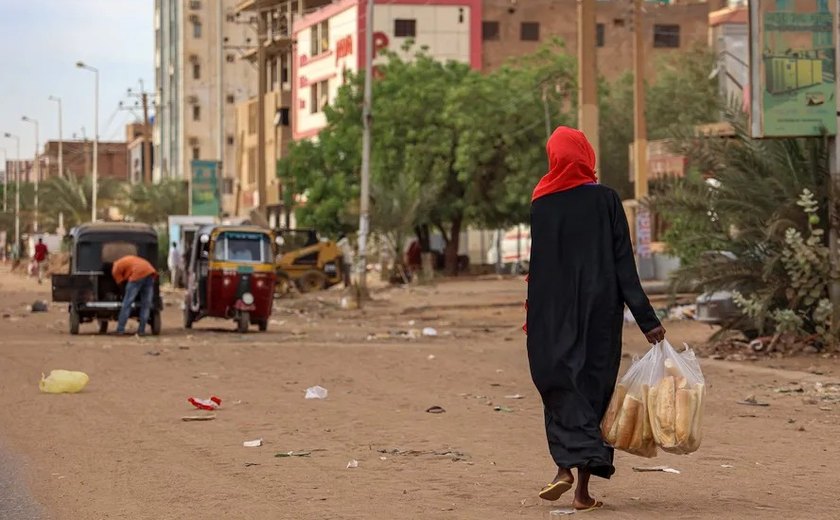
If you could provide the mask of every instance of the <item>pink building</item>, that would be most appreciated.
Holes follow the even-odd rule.
[[[347,73],[363,70],[365,59],[365,22],[366,0],[340,0],[313,12],[294,23],[292,36],[295,41],[292,89],[292,110],[293,138],[297,140],[315,136],[327,124],[323,108],[333,100]],[[482,0],[391,0],[387,3],[375,5],[374,25],[374,49],[386,48],[408,57],[422,47],[427,48],[430,55],[443,61],[452,60],[468,63],[475,69],[480,69],[482,61]],[[408,39],[415,42],[414,50],[404,54],[401,47]]]

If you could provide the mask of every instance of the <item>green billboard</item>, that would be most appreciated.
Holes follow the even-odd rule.
[[[192,173],[190,187],[190,214],[202,216],[218,216],[221,211],[219,187],[218,177],[219,173],[219,163],[215,161],[210,161],[192,160],[191,165]]]
[[[835,3],[827,0],[752,0],[749,4],[750,13],[751,131],[753,137],[785,137],[835,135],[837,131],[836,77],[835,24],[836,12]]]

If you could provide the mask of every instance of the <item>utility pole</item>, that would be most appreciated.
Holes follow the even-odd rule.
[[[219,209],[222,213],[223,200],[225,156],[225,114],[226,106],[224,96],[224,33],[224,2],[218,0],[216,13],[217,21],[217,36],[218,42],[217,55],[217,73],[216,77],[217,85],[218,113],[218,168],[216,172],[217,177],[216,182],[217,190],[217,194],[219,198]]]
[[[596,58],[597,32],[595,0],[578,0],[578,121],[579,129],[585,134],[592,145],[596,156],[596,162],[599,155],[599,120],[597,86],[597,62]]]
[[[127,96],[139,99],[139,103],[142,110],[143,124],[143,181],[147,186],[152,184],[151,156],[152,136],[152,130],[149,115],[149,100],[148,102],[149,93],[145,91],[143,81],[139,79],[140,91],[135,93],[131,88],[127,88]],[[135,101],[134,106],[127,106],[121,101],[119,105],[120,109],[128,110],[134,113],[134,109],[137,107],[138,101]]]
[[[367,240],[369,231],[370,175],[371,149],[372,103],[373,59],[373,23],[375,0],[367,0],[366,4],[365,25],[365,78],[363,98],[363,131],[361,177],[360,212],[358,253],[359,257],[359,305],[367,291],[366,283],[367,265]]]
[[[39,126],[39,122],[35,119],[23,116],[21,121],[32,123],[35,129],[35,149],[33,161],[34,181],[34,208],[33,231],[34,233],[38,233],[39,227],[38,223],[39,217],[39,180],[41,171],[40,170],[40,159]]]
[[[15,249],[17,252],[17,257],[20,258],[20,186],[20,137],[7,132],[3,135],[8,139],[14,139],[16,143],[15,177],[16,186],[15,203]]]
[[[645,115],[645,84],[644,80],[645,72],[644,39],[645,33],[642,20],[642,8],[643,0],[634,0],[633,26],[634,32],[633,52],[634,80],[634,167],[635,191],[635,197],[638,202],[648,196],[647,147],[647,133]]]
[[[257,117],[258,121],[257,136],[257,155],[258,211],[264,217],[267,199],[266,172],[266,153],[265,140],[266,136],[265,101],[267,76],[266,65],[266,51],[265,47],[267,36],[267,24],[264,12],[259,12],[257,19],[257,46],[258,82]]]
[[[78,68],[87,70],[94,73],[95,78],[94,99],[94,119],[93,164],[92,186],[91,207],[91,221],[95,223],[97,215],[98,181],[98,152],[99,130],[99,70],[96,68],[79,61],[76,65]]]
[[[2,150],[4,158],[3,166],[4,174],[3,199],[3,212],[5,213],[7,210],[7,202],[8,180],[8,174],[9,176],[8,167],[8,156],[4,147]]]
[[[54,101],[58,103],[58,129],[59,133],[58,152],[58,177],[64,177],[63,160],[63,141],[62,118],[62,101],[60,97],[54,96],[49,96],[49,100]]]

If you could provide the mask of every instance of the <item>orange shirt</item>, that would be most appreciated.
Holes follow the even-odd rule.
[[[112,272],[113,277],[118,284],[120,284],[126,281],[133,282],[143,279],[149,276],[153,276],[157,274],[156,269],[146,260],[137,256],[128,255],[114,262]]]

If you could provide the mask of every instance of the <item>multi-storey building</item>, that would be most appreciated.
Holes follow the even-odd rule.
[[[238,58],[256,44],[256,36],[249,19],[242,17],[236,7],[238,0],[155,0],[155,51],[156,83],[154,179],[171,178],[189,179],[192,160],[220,161],[222,178],[218,179],[222,196],[221,204],[223,211],[232,212],[234,205],[235,152],[235,107],[237,102],[253,96],[256,90],[256,72],[253,66]]]

